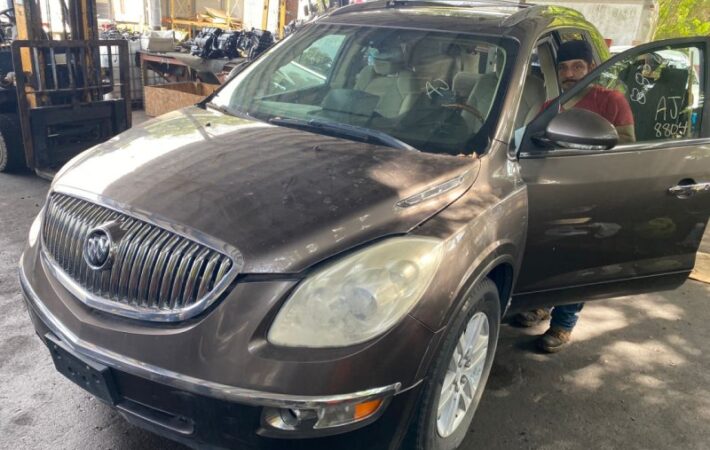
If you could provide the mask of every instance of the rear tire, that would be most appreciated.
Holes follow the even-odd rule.
[[[500,320],[500,303],[497,287],[490,279],[486,278],[470,290],[453,319],[429,375],[424,391],[420,410],[416,425],[416,449],[421,450],[453,450],[459,447],[466,436],[486,384],[496,350]]]
[[[0,114],[0,172],[12,172],[26,167],[24,151],[22,140],[22,135],[19,118],[16,114],[8,113]]]

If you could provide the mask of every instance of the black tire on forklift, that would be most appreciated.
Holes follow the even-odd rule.
[[[18,115],[13,113],[2,113],[0,116],[0,172],[12,172],[26,167],[24,151],[22,141],[22,132]]]

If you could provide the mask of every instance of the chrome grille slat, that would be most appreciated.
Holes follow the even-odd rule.
[[[60,216],[60,223],[58,229],[57,241],[58,257],[60,264],[64,265],[68,258],[67,257],[65,244],[66,242],[67,228],[69,224],[70,211],[80,203],[77,201],[70,201],[62,208],[63,212]]]
[[[186,285],[183,300],[183,305],[187,306],[191,304],[196,300],[200,277],[208,256],[210,254],[210,250],[205,248],[199,253],[194,262],[190,271]]]
[[[151,248],[146,258],[141,273],[141,278],[139,284],[137,297],[141,306],[148,306],[151,302],[149,294],[150,285],[157,258],[166,242],[170,239],[170,234],[166,232],[162,232],[160,236],[156,239],[156,243]]]
[[[214,284],[217,285],[227,273],[231,267],[231,261],[227,258],[223,257],[219,267],[216,275]]]
[[[142,243],[145,238],[150,232],[152,228],[149,224],[138,224],[135,228],[135,232],[133,237],[122,241],[127,243],[125,256],[122,265],[119,280],[117,297],[121,299],[125,298],[127,302],[131,303],[132,302],[128,294],[128,284],[130,273],[134,263],[134,259],[138,248]]]
[[[93,307],[128,317],[161,321],[182,320],[202,311],[219,296],[214,286],[225,287],[219,282],[228,276],[232,281],[236,276],[236,269],[231,257],[209,246],[178,234],[171,227],[148,221],[68,195],[53,193],[48,201],[42,226],[43,256],[58,279],[83,302]],[[103,269],[92,269],[84,259],[84,245],[89,232],[99,226],[110,228],[115,247],[112,264]],[[240,254],[232,249],[230,255],[236,255],[236,261],[241,261]]]
[[[121,224],[121,229],[126,231],[125,235],[118,247],[111,271],[111,276],[109,290],[111,299],[120,300],[118,293],[121,270],[126,251],[127,251],[128,244],[134,236],[136,229],[132,226],[136,223],[133,219],[129,219]]]
[[[191,243],[188,241],[184,241],[179,244],[171,254],[168,259],[161,284],[161,287],[159,293],[159,307],[162,309],[168,308],[170,301],[170,293],[178,263],[181,258],[183,253]]]
[[[68,268],[68,274],[75,275],[79,266],[79,262],[76,257],[77,249],[81,247],[80,242],[81,236],[79,233],[82,223],[87,212],[91,212],[91,207],[88,203],[81,206],[77,213],[69,230],[70,236],[71,236],[69,249],[70,261],[70,265]]]
[[[192,244],[185,252],[184,256],[181,259],[179,267],[177,269],[172,289],[172,293],[169,306],[168,304],[169,309],[182,306],[184,302],[185,289],[184,289],[186,278],[189,272],[189,266],[193,263],[195,254],[200,250],[200,246],[196,244]]]
[[[215,253],[208,261],[205,269],[202,275],[202,279],[199,287],[197,296],[201,297],[210,289],[210,285],[212,281],[212,275],[216,267],[218,267],[219,260],[221,259],[221,254]]]
[[[151,275],[150,285],[148,293],[148,298],[149,306],[159,308],[159,290],[164,274],[165,265],[172,250],[178,243],[180,239],[176,236],[174,236],[169,240],[168,240],[159,254],[156,261],[156,264]]]
[[[56,244],[57,240],[57,236],[59,233],[59,217],[62,213],[61,204],[58,204],[54,210],[54,219],[49,230],[49,232],[52,238],[52,242]],[[56,245],[51,248],[52,253],[56,254],[57,249]]]
[[[78,205],[79,201],[73,201],[68,203],[60,217],[60,222],[58,230],[57,244],[58,250],[57,259],[60,264],[65,267],[66,261],[68,261],[68,256],[66,250],[67,229],[70,224],[70,209]]]
[[[139,288],[142,274],[144,270],[145,261],[149,251],[153,244],[163,232],[158,228],[154,227],[145,239],[142,245],[138,249],[131,271],[128,283],[128,290],[127,294],[129,298],[135,299],[136,305],[142,305],[142,299],[139,295]]]

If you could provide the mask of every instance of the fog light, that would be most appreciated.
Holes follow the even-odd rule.
[[[360,403],[338,404],[321,408],[318,411],[318,420],[314,427],[317,429],[328,428],[346,425],[363,420],[373,415],[379,409],[383,402],[381,398]]]
[[[367,419],[376,413],[384,403],[383,399],[375,399],[357,403],[336,403],[316,408],[264,408],[264,421],[273,428],[290,431],[298,431],[338,427],[358,422]]]
[[[285,430],[293,430],[312,429],[318,418],[317,411],[313,409],[283,408],[266,408],[264,411],[264,421],[274,428]]]

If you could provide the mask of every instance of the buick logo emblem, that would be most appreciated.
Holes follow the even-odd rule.
[[[95,270],[106,270],[110,268],[112,264],[115,251],[115,244],[112,240],[111,235],[106,226],[101,226],[91,230],[88,234],[84,243],[83,256],[89,267]]]

